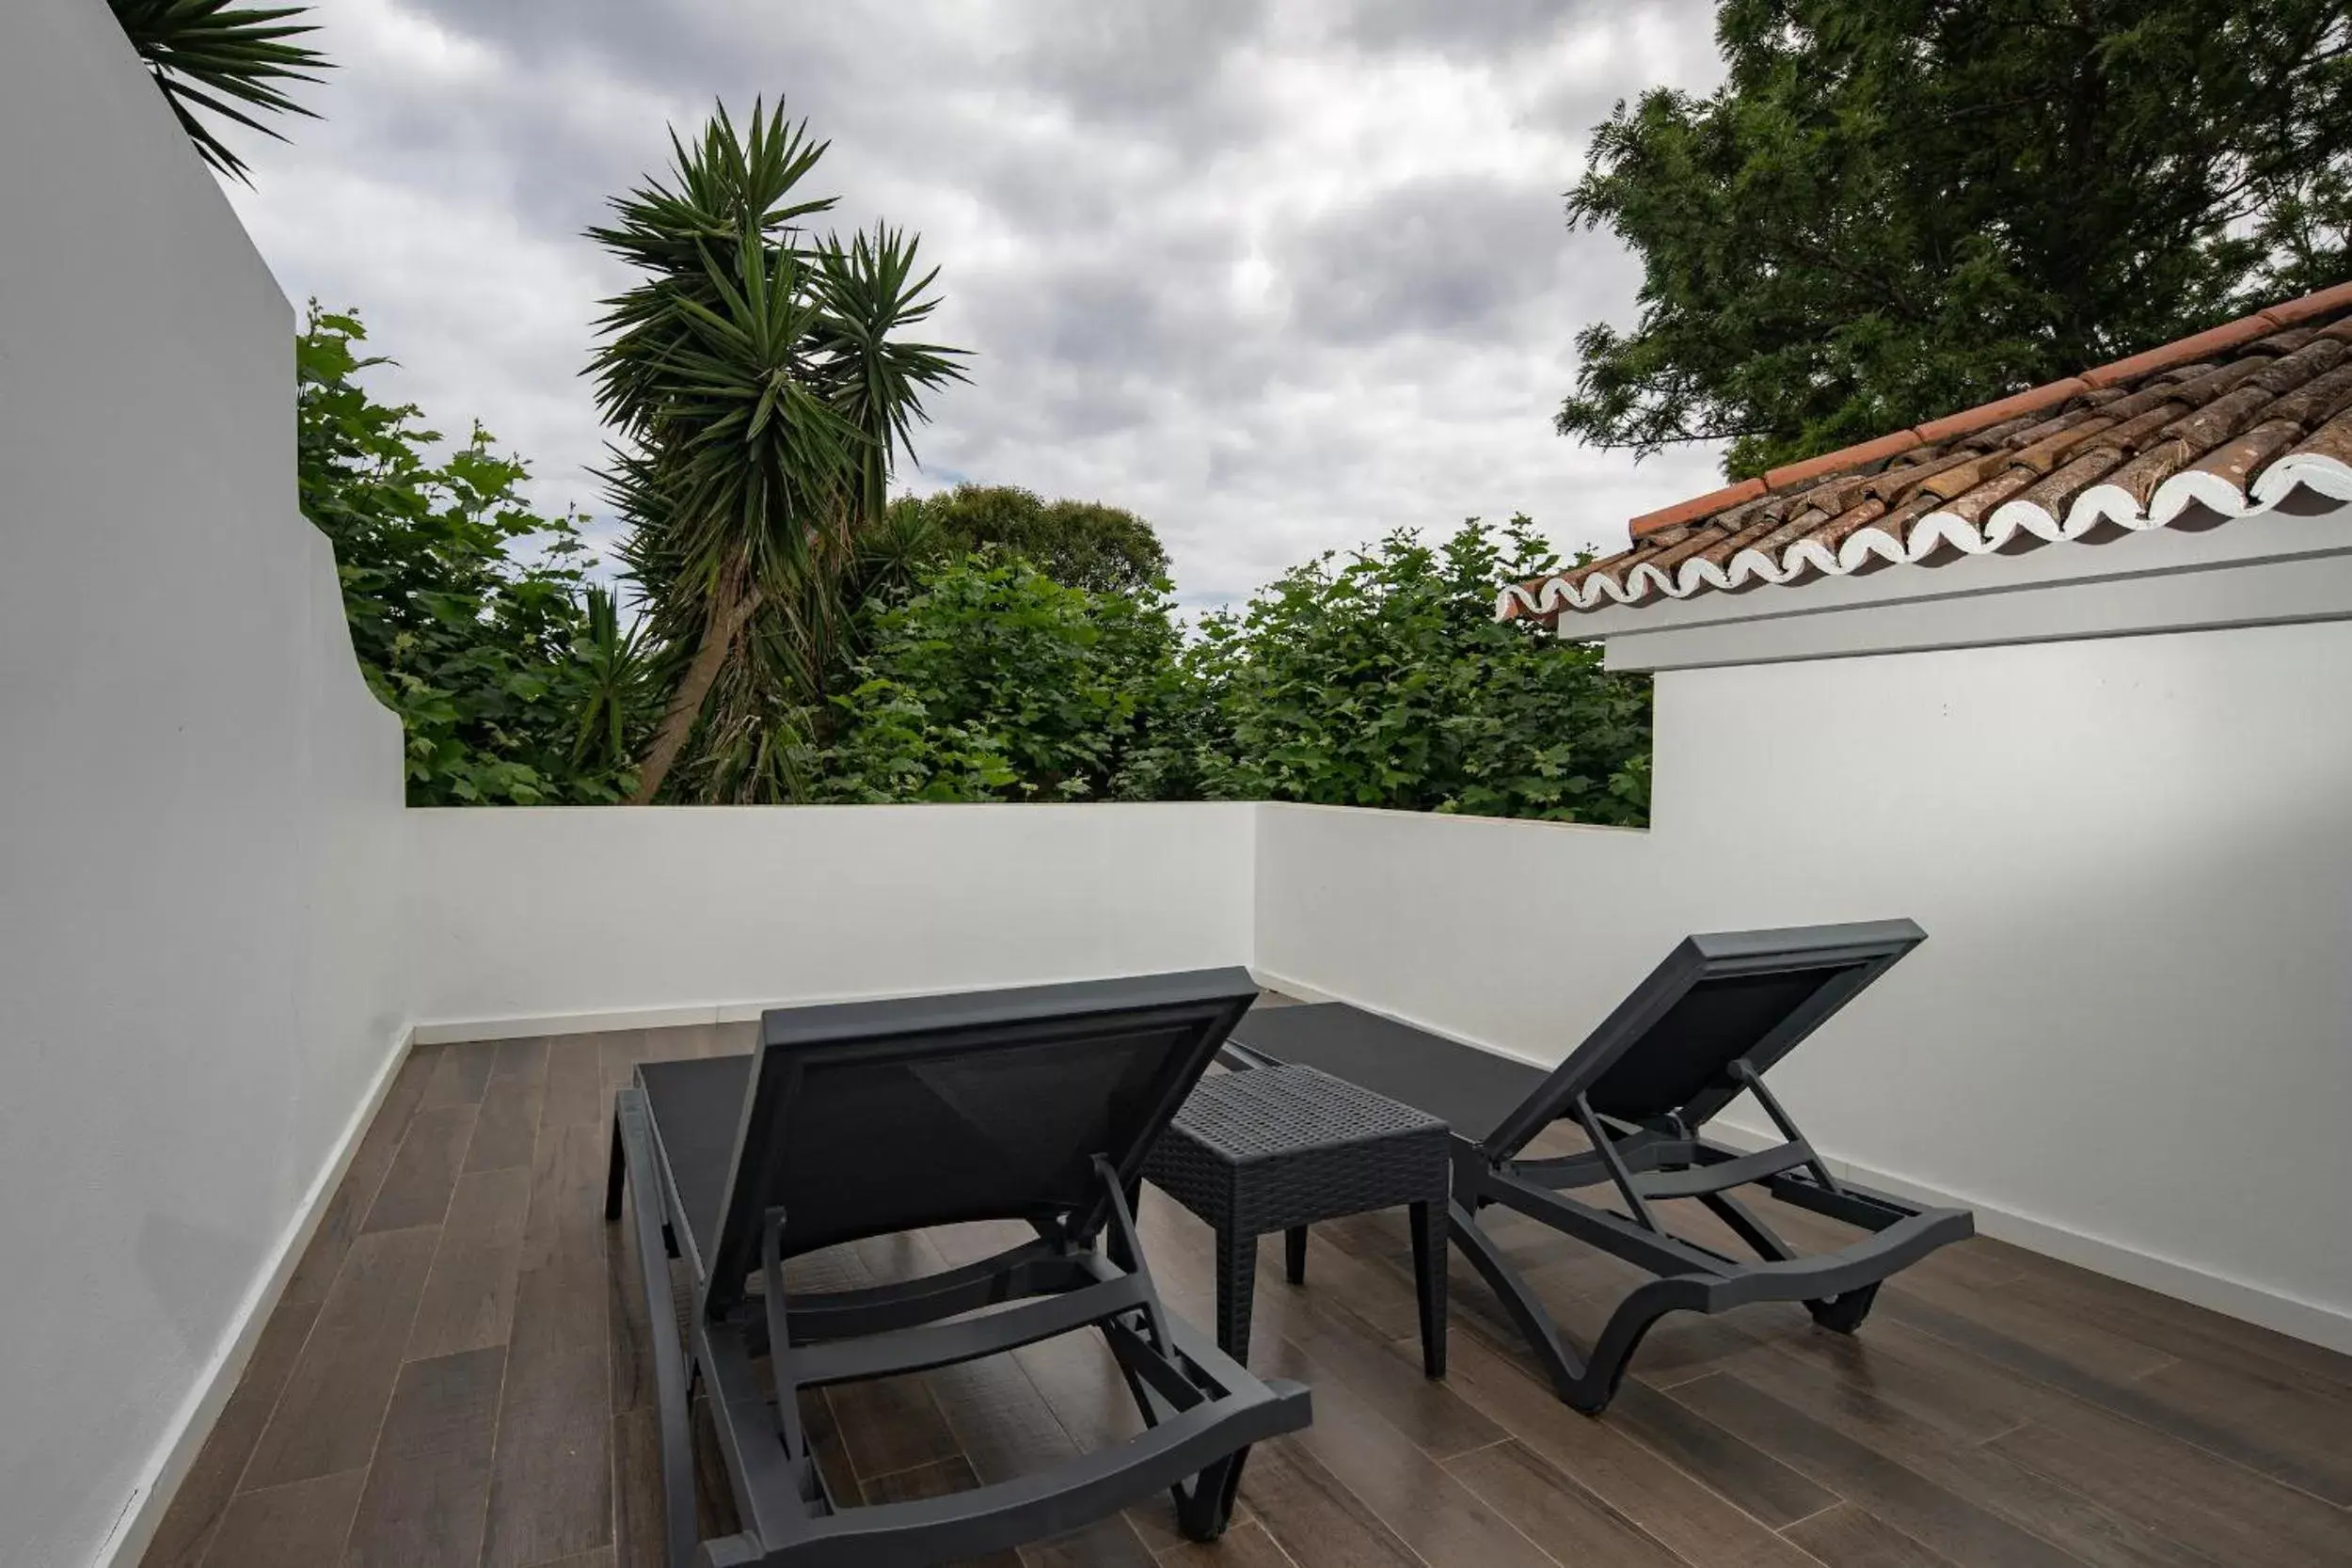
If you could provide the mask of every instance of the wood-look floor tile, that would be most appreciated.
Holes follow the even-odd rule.
[[[1325,1378],[1313,1390],[1315,1421],[1295,1439],[1374,1511],[1395,1535],[1429,1562],[1477,1562],[1489,1568],[1547,1568],[1553,1560],[1378,1414],[1369,1402],[1341,1379]],[[1279,1341],[1259,1374],[1307,1381],[1312,1369],[1287,1340]]]
[[[482,1099],[499,1052],[499,1041],[464,1041],[447,1045],[423,1096],[422,1106],[428,1108],[476,1105]]]
[[[610,1123],[612,1114],[612,1097],[605,1092],[599,1061],[597,1036],[591,1034],[554,1037],[548,1043],[546,1087],[542,1112],[542,1127],[560,1127],[580,1123]]]
[[[826,1392],[851,1466],[861,1482],[959,1455],[961,1450],[922,1376],[878,1379],[836,1386]]]
[[[462,1175],[456,1182],[441,1229],[444,1239],[489,1243],[522,1242],[532,1190],[532,1170],[526,1166]]]
[[[1277,1544],[1299,1568],[1422,1568],[1422,1560],[1357,1496],[1291,1436],[1254,1446],[1244,1470],[1241,1498]]]
[[[145,1568],[195,1568],[225,1512],[319,1312],[321,1302],[281,1302],[264,1325],[235,1389],[173,1497],[162,1523],[142,1560]]]
[[[353,1241],[358,1234],[406,1133],[412,1117],[438,1061],[441,1046],[414,1047],[397,1069],[378,1112],[367,1130],[281,1297],[281,1303],[316,1303],[325,1299]]]
[[[421,1109],[414,1117],[362,1227],[363,1233],[409,1228],[421,1226],[439,1227],[443,1222],[478,1113],[472,1104]]]
[[[2259,1392],[2243,1386],[2216,1400],[2213,1389],[2230,1387],[2226,1373],[2176,1373],[2170,1356],[2144,1373],[2122,1378],[2078,1360],[2065,1345],[2028,1342],[1971,1315],[1907,1298],[1897,1303],[1898,1321],[2025,1379],[2169,1434],[2194,1447],[2343,1506],[2352,1503],[2352,1463],[2341,1443],[2332,1444],[2263,1424],[2258,1413]],[[2328,1417],[2336,1407],[2322,1400],[2312,1404],[2314,1425],[2323,1432],[2337,1425]],[[2177,1388],[2201,1385],[2207,1390],[2202,1397],[2183,1397]]]
[[[473,1568],[480,1557],[504,1362],[503,1350],[491,1348],[411,1362],[403,1368],[347,1544],[345,1568]]]
[[[1584,1417],[1561,1402],[1549,1387],[1526,1375],[1479,1336],[1457,1330],[1450,1339],[1449,1382],[1527,1447],[1693,1564],[1739,1564],[1745,1568],[1805,1568],[1809,1559],[1749,1515],[1632,1437],[1612,1419]],[[1393,1346],[1399,1357],[1418,1361],[1418,1343],[1400,1338]]]
[[[1824,1378],[1793,1356],[1744,1362],[1733,1374],[1740,1385],[1753,1387],[1960,1497],[1966,1497],[2087,1563],[2114,1568],[2209,1568],[2206,1558],[2143,1522],[2131,1510],[2115,1508],[2023,1466],[1989,1445],[1973,1442],[1878,1398],[1868,1387]]]
[[[241,1492],[232,1501],[204,1560],[206,1568],[316,1568],[338,1561],[366,1478],[365,1467],[358,1467],[253,1491]]]
[[[1448,1470],[1547,1552],[1564,1563],[1590,1564],[1597,1568],[1686,1568],[1682,1559],[1610,1506],[1512,1439],[1446,1462]]]
[[[1930,1548],[1959,1562],[2000,1563],[2008,1568],[2067,1568],[2080,1561],[2042,1536],[2020,1528],[1978,1502],[1959,1495],[1883,1455],[1877,1449],[1808,1418],[1723,1372],[1677,1387],[1672,1397],[1736,1435],[1771,1449],[1776,1456]]]
[[[1785,1536],[1820,1560],[1828,1568],[1952,1568],[1950,1561],[1851,1503],[1843,1503],[1785,1529]]]
[[[489,1085],[481,1101],[479,1114],[463,1165],[464,1171],[476,1172],[529,1166],[546,1094],[545,1074],[536,1077],[517,1075],[496,1080]]]
[[[1209,1544],[1184,1542],[1159,1549],[1156,1561],[1164,1568],[1298,1568],[1295,1562],[1256,1520],[1243,1520],[1232,1526],[1217,1542]]]
[[[488,1518],[482,1559],[485,1568],[516,1568],[612,1544],[612,1415],[603,1405],[603,1390],[598,1383],[595,1410],[585,1415],[556,1404],[539,1403],[502,1411],[490,1473]]]
[[[181,1481],[155,1534],[141,1559],[142,1568],[199,1568],[230,1506],[239,1481],[269,1418],[275,1397],[255,1397],[241,1390],[228,1402],[186,1476]]]
[[[2352,1514],[2279,1482],[2224,1464],[2165,1435],[2093,1411],[2054,1411],[1988,1443],[1990,1452],[2051,1480],[2166,1534],[2219,1563],[2317,1564],[2352,1562]]]
[[[1692,1409],[1629,1377],[1609,1410],[1612,1424],[1659,1452],[1769,1527],[1775,1528],[1818,1513],[1842,1499],[1836,1492],[1810,1479],[1757,1447],[1695,1414]]]
[[[422,1294],[406,1354],[411,1361],[504,1345],[509,1337],[517,1287],[522,1246],[520,1243],[482,1243],[444,1238],[437,1251]]]
[[[499,1041],[489,1081],[493,1085],[511,1080],[519,1079],[544,1084],[547,1072],[548,1043],[545,1037],[528,1037]]]
[[[373,1453],[379,1423],[391,1396],[433,1253],[437,1234],[428,1228],[367,1233],[358,1238],[291,1372],[242,1485],[255,1489],[364,1466]]]

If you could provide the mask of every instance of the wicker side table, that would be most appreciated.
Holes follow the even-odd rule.
[[[1409,1211],[1425,1373],[1441,1378],[1446,1365],[1446,1272],[1449,1132],[1444,1121],[1310,1068],[1274,1066],[1208,1077],[1199,1085],[1146,1162],[1144,1176],[1211,1225],[1217,1236],[1217,1343],[1230,1355],[1246,1362],[1252,1308],[1257,1238],[1275,1230],[1286,1232],[1286,1273],[1292,1284],[1304,1283],[1308,1226],[1315,1222],[1406,1204]]]

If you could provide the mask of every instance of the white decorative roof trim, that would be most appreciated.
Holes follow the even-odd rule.
[[[2317,453],[2295,453],[2277,459],[2256,479],[2250,498],[2215,472],[2189,468],[2163,482],[2143,513],[2129,492],[2112,484],[2094,484],[2080,494],[2061,520],[2037,503],[2013,499],[1995,508],[1980,527],[1948,512],[1931,513],[1915,526],[1908,546],[1876,526],[1866,526],[1847,537],[1834,553],[1816,540],[1801,539],[1774,556],[1754,548],[1740,550],[1724,567],[1693,556],[1669,570],[1643,562],[1625,573],[1622,586],[1612,575],[1596,573],[1576,585],[1556,575],[1533,587],[1508,583],[1497,594],[1497,614],[1549,615],[1559,611],[1637,604],[1655,597],[1685,598],[1706,590],[1731,591],[1752,582],[1785,586],[1812,573],[1847,577],[1873,560],[1915,565],[1947,546],[1968,554],[1992,553],[2024,534],[2045,543],[2074,542],[2106,523],[2142,532],[2171,525],[2197,506],[2233,519],[2274,510],[2299,488],[2339,502],[2352,501],[2352,465]]]

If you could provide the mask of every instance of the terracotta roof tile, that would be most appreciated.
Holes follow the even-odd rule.
[[[2068,378],[1923,424],[1915,432],[1921,440],[1931,442],[1946,441],[1976,432],[2015,417],[2036,413],[2058,405],[2090,389],[2084,378]]]
[[[1896,456],[1921,443],[1915,432],[1906,430],[1768,471],[1763,479],[1768,489],[1774,492],[1788,491],[1816,478]]]
[[[2078,539],[2106,525],[2138,530],[2165,527],[2193,511],[2233,517],[2278,505],[2298,487],[2352,502],[2352,284],[2342,285],[2059,382],[1796,464],[1632,520],[1632,547],[1584,566],[1502,589],[1497,612],[1553,620],[1563,612],[1855,571],[1874,562],[1909,562]]]
[[[1634,538],[1641,539],[1679,524],[1705,517],[1764,493],[1766,485],[1762,480],[1752,478],[1684,502],[1633,519],[1629,529]]]

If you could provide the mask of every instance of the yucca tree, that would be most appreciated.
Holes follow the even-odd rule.
[[[110,0],[114,13],[199,154],[216,170],[250,183],[246,166],[197,113],[199,109],[283,141],[281,134],[245,109],[315,117],[280,89],[287,85],[318,81],[315,72],[330,66],[320,53],[294,40],[317,29],[302,22],[306,6],[232,9],[231,0]]]
[[[826,149],[778,106],[770,114],[756,104],[741,133],[722,105],[691,143],[673,133],[671,171],[612,202],[617,220],[590,236],[644,275],[635,286],[608,302],[593,363],[600,409],[621,436],[608,478],[616,503],[637,528],[629,553],[660,638],[692,653],[679,671],[661,721],[640,765],[639,802],[653,800],[674,769],[754,616],[804,607],[811,590],[855,559],[860,524],[881,515],[889,469],[923,414],[921,394],[958,376],[950,349],[901,341],[903,331],[931,312],[930,276],[914,273],[914,242],[886,229],[847,244],[808,235],[803,221],[834,204],[797,192]]]

